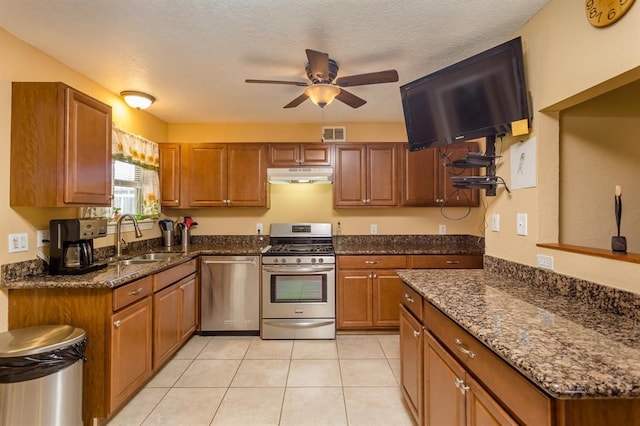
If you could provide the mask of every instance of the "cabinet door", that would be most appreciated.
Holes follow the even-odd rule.
[[[227,205],[239,207],[248,206],[267,207],[266,172],[266,146],[263,144],[246,144],[227,144],[228,156],[228,180]]]
[[[466,422],[465,403],[465,393],[460,390],[460,382],[464,386],[465,372],[461,365],[451,357],[429,333],[425,332],[424,378],[425,382],[424,395],[424,413],[427,426],[464,426]]]
[[[119,311],[112,316],[110,362],[111,368],[109,412],[113,412],[151,376],[152,372],[152,297],[148,297]]]
[[[394,270],[373,270],[373,301],[374,305],[373,310],[373,325],[380,327],[399,327],[399,314],[400,292],[402,281],[397,275]]]
[[[519,424],[492,398],[485,389],[469,375],[467,375],[465,382],[469,389],[467,396],[466,406],[467,412],[466,414],[468,426],[515,426]]]
[[[64,203],[97,206],[110,206],[112,198],[112,163],[111,146],[112,116],[110,107],[67,86],[65,93],[66,127],[64,155],[65,153],[64,172],[65,179],[64,192]],[[46,186],[50,182],[41,182]]]
[[[177,283],[154,294],[153,299],[153,314],[154,320],[153,365],[155,369],[162,365],[179,345],[180,339],[180,289]]]
[[[331,145],[321,144],[301,144],[299,154],[300,164],[306,166],[330,166],[333,164],[332,159],[332,152]]]
[[[453,187],[451,180],[451,176],[474,176],[478,175],[478,169],[462,169],[449,166],[445,167],[440,160],[438,166],[440,177],[440,189],[441,187],[440,199],[448,206],[479,206],[479,190],[475,189],[460,189]],[[454,145],[444,148],[441,152],[444,157],[447,164],[454,160],[464,157],[469,152],[479,152],[479,146],[477,142],[466,142],[468,143]]]
[[[397,181],[397,165],[396,144],[369,144],[367,147],[367,167],[366,171],[367,189],[366,205],[373,206],[396,206],[398,198]]]
[[[299,165],[300,161],[300,144],[283,143],[269,144],[268,161],[268,165],[272,167],[286,167]]]
[[[180,341],[184,341],[190,337],[196,329],[198,320],[197,303],[197,278],[195,274],[179,282],[180,306]]]
[[[356,328],[371,327],[373,323],[372,304],[372,288],[370,271],[339,271],[338,276],[338,289],[337,296],[338,300],[337,313],[337,328]]]
[[[188,164],[186,178],[182,186],[188,194],[189,206],[196,207],[224,206],[227,199],[227,148],[226,144],[185,144],[184,146],[188,148]]]
[[[181,148],[180,144],[174,144],[164,143],[159,145],[159,157],[160,165],[159,172],[161,195],[160,202],[162,206],[171,207],[179,207],[181,199],[180,195],[181,159]]]
[[[367,189],[366,146],[361,144],[349,144],[347,145],[335,145],[335,174],[333,186],[335,206],[361,206],[366,205],[367,193]]]
[[[407,309],[402,306],[400,308],[400,326],[399,330],[400,342],[401,378],[401,384],[403,393],[408,403],[411,412],[418,425],[422,425],[423,407],[423,337],[422,326],[411,314]]]
[[[438,206],[438,171],[440,170],[436,165],[438,151],[435,149],[427,149],[411,152],[406,144],[402,149],[400,172],[401,176],[400,183],[400,206]]]

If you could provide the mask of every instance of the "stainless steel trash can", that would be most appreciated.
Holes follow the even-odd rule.
[[[86,344],[86,334],[84,330],[67,325],[49,325],[24,328],[0,333],[0,426],[30,425],[51,426],[82,425],[82,397],[84,352]]]

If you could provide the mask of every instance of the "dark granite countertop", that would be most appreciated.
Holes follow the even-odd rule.
[[[345,235],[333,237],[333,242],[335,251],[337,255],[426,255],[468,254],[479,255],[484,254],[484,238],[470,235]]]
[[[115,260],[107,259],[97,262],[107,264],[106,268],[80,275],[59,275],[39,274],[11,280],[4,280],[0,283],[0,287],[12,289],[29,288],[81,288],[114,288],[127,283],[187,261],[200,255],[259,255],[262,249],[260,245],[245,241],[231,242],[204,241],[191,245],[187,253],[181,252],[179,247],[175,246],[169,249],[159,246],[128,253],[121,259],[127,259],[139,254],[150,252],[164,252],[175,253],[175,255],[163,260],[154,262],[128,265],[116,262]]]
[[[399,270],[398,275],[426,299],[548,393],[559,398],[640,398],[640,325],[635,318],[601,310],[576,298],[563,297],[524,281],[507,277],[483,270]]]

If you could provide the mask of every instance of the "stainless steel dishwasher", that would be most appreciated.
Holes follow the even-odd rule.
[[[226,334],[237,335],[259,335],[260,262],[258,256],[206,256],[201,258],[201,334],[216,335]]]

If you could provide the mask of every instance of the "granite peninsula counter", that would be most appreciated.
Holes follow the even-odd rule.
[[[398,270],[397,274],[426,300],[480,341],[548,394],[558,399],[604,398],[640,398],[640,324],[636,318],[603,311],[572,297],[562,296],[519,280],[505,277],[485,270]]]

